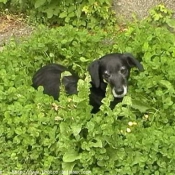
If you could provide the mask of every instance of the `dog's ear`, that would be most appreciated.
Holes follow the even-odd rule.
[[[144,71],[144,69],[141,63],[137,60],[135,58],[132,54],[128,53],[127,53],[123,54],[123,55],[126,60],[128,64],[132,69],[132,67],[136,67],[140,70],[138,71]]]
[[[92,82],[95,86],[97,89],[100,85],[100,81],[99,72],[99,60],[96,60],[94,61],[89,65],[88,70],[90,74]]]

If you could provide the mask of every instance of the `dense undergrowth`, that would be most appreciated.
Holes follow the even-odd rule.
[[[102,174],[136,175],[141,174],[148,175],[152,174],[159,175],[174,175],[175,171],[175,146],[175,103],[175,91],[174,86],[175,68],[175,48],[174,21],[169,16],[166,21],[162,21],[163,18],[153,20],[154,16],[150,16],[147,20],[131,23],[122,30],[105,31],[101,29],[95,29],[93,32],[86,29],[80,29],[67,25],[60,27],[50,29],[41,25],[34,34],[28,39],[20,43],[13,41],[3,49],[0,55],[0,129],[0,168],[4,174],[18,173],[57,174],[68,174],[72,173],[97,175]],[[92,116],[88,98],[90,78],[86,71],[89,63],[103,55],[112,52],[130,52],[143,64],[145,71],[140,73],[135,69],[132,70],[129,82],[129,91],[122,103],[118,104],[113,111],[108,108],[111,98],[110,92],[105,99],[101,107],[101,111]],[[78,88],[79,94],[67,97],[63,89],[60,98],[60,102],[52,100],[53,98],[43,94],[41,88],[37,91],[31,87],[31,78],[35,71],[42,66],[52,62],[61,63],[75,70],[81,77]]]
[[[34,1],[26,0],[0,0],[0,10],[6,8],[6,10],[12,13],[24,13],[24,14],[29,16],[30,20],[35,21],[49,25],[58,25],[62,26],[63,25],[68,24],[72,25],[76,27],[81,27],[91,29],[97,28],[100,26],[104,28],[108,27],[114,24],[116,20],[115,15],[115,14],[112,9],[112,0],[90,0],[86,1],[80,0],[59,0],[61,1],[55,0],[38,0]]]

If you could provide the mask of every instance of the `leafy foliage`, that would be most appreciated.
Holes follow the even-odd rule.
[[[116,19],[115,20],[115,15],[111,7],[112,5],[112,1],[110,0],[90,0],[86,1],[80,0],[63,0],[59,1],[55,0],[38,0],[34,1],[24,0],[23,1],[19,0],[14,0],[16,1],[10,0],[0,0],[0,5],[4,7],[4,5],[12,11],[16,12],[22,11],[22,12],[30,14],[30,17],[37,21],[44,22],[48,22],[51,24],[56,24],[61,25],[70,24],[78,27],[93,28],[101,26],[101,27],[106,28],[106,26],[109,26],[115,23]]]
[[[166,24],[172,17],[173,13],[170,9],[168,9],[163,5],[157,5],[156,7],[150,10],[150,15],[148,19],[148,20],[156,23],[158,20],[158,23],[162,25],[162,24]]]
[[[0,66],[0,96],[1,100],[0,107],[0,143],[1,147],[0,154],[0,158],[1,162],[0,167],[4,174],[13,171],[24,171],[28,170],[33,171],[43,172],[43,170],[54,171],[63,171],[68,174],[72,171],[82,174],[86,171],[90,174],[112,174],[129,175],[140,174],[151,175],[149,174],[173,175],[175,171],[175,158],[174,154],[175,150],[174,146],[175,142],[175,120],[174,122],[175,96],[174,81],[175,53],[174,49],[175,43],[174,26],[165,25],[161,26],[162,21],[155,23],[145,20],[140,22],[136,22],[129,25],[121,32],[121,30],[114,33],[110,31],[105,32],[97,29],[92,33],[87,30],[74,28],[68,25],[63,27],[49,29],[45,27],[41,26],[38,30],[30,39],[20,43],[14,41],[4,49],[0,56],[1,63]],[[88,97],[90,84],[89,83],[90,79],[86,70],[88,65],[92,60],[110,52],[132,52],[144,65],[145,71],[139,74],[135,68],[131,73],[129,94],[124,98],[123,103],[119,103],[113,111],[108,108],[109,104],[112,97],[109,90],[100,111],[96,114],[92,116]],[[52,97],[42,94],[42,87],[37,91],[31,87],[31,78],[35,71],[42,65],[50,62],[54,62],[61,63],[77,71],[83,79],[79,81],[78,88],[79,92],[78,95],[68,96],[64,93],[64,89],[61,90],[60,101],[54,101]]]

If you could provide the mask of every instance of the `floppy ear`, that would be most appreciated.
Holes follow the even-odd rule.
[[[128,53],[123,54],[124,58],[125,57],[128,64],[132,69],[132,67],[136,67],[140,70],[138,71],[144,71],[144,69],[141,63],[137,60],[135,58],[132,54]]]
[[[88,70],[90,74],[92,82],[95,86],[97,89],[100,85],[100,81],[99,72],[99,60],[96,60],[94,61],[89,65]]]

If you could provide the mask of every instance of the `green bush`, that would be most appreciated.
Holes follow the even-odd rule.
[[[171,175],[175,174],[175,158],[174,154],[175,150],[175,127],[174,116],[175,106],[174,102],[175,98],[174,80],[175,74],[174,70],[175,64],[175,53],[174,49],[175,43],[174,29],[165,26],[161,27],[146,21],[133,23],[125,28],[125,30],[114,33],[97,30],[92,33],[83,29],[78,29],[68,26],[51,29],[41,27],[30,39],[20,43],[13,42],[3,50],[0,56],[0,96],[1,100],[0,107],[0,143],[1,147],[0,152],[0,168],[4,174],[17,173],[29,171],[41,174],[49,174],[46,171],[60,175],[63,170],[65,174],[76,173],[83,174],[87,173],[95,175],[100,174],[109,174],[130,175],[141,174],[148,175],[152,174]],[[92,107],[88,104],[89,84],[90,78],[86,72],[87,66],[92,60],[111,52],[131,52],[141,61],[146,71],[139,73],[135,68],[131,73],[129,84],[129,92],[121,104],[120,102],[113,111],[108,108],[109,104],[112,97],[109,92],[103,103],[99,112],[92,116],[90,113]],[[73,68],[84,79],[79,81],[78,88],[80,94],[67,97],[62,89],[60,98],[60,102],[54,101],[52,97],[42,94],[42,87],[37,91],[31,87],[31,78],[35,71],[41,66],[51,62],[57,62]]]
[[[83,27],[91,29],[101,26],[102,28],[106,28],[106,27],[114,24],[116,20],[115,15],[115,14],[112,9],[112,1],[110,0],[90,0],[86,1],[80,0],[60,0],[62,1],[54,0],[38,0],[34,1],[24,0],[23,1],[19,0],[0,0],[0,8],[3,9],[7,8],[12,12],[17,13],[22,12],[25,14],[29,14],[32,21],[34,21],[48,23],[53,25],[58,24],[56,25],[61,25],[70,24],[77,27]]]

